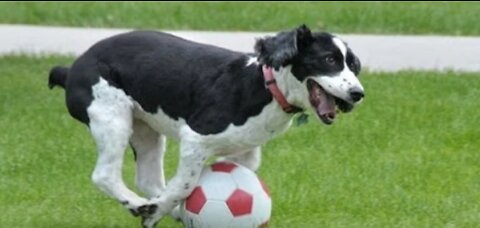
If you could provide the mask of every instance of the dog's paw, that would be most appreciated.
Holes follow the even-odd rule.
[[[147,215],[149,216],[142,216],[142,227],[147,228],[154,228],[161,219],[166,215],[168,215],[171,210],[171,209],[163,207],[161,206],[166,204],[161,202],[159,198],[155,200],[153,200],[149,203],[154,203],[152,204],[156,206],[154,210],[146,210],[149,212],[154,212]]]
[[[141,224],[143,228],[154,228],[160,220],[161,217],[158,216],[158,206],[155,204],[147,204],[149,205],[144,205],[138,208],[138,215],[141,216]]]
[[[158,206],[155,204],[145,204],[147,205],[143,205],[136,208],[131,208],[129,209],[132,215],[133,215],[136,217],[141,216],[142,218],[146,218],[151,216],[157,212]]]

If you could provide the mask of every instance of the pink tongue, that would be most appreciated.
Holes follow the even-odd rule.
[[[327,115],[330,117],[334,118],[335,116],[335,101],[334,97],[329,95],[322,91],[323,93],[322,95],[318,97],[320,101],[317,107],[317,110],[320,115]]]

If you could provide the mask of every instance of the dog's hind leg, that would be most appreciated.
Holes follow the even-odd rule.
[[[104,80],[100,78],[100,81],[92,87],[93,100],[87,110],[89,121],[89,127],[96,144],[98,152],[97,163],[92,175],[93,182],[103,191],[120,202],[135,215],[147,215],[154,209],[152,205],[146,205],[149,202],[128,189],[124,183],[122,177],[122,173],[123,157],[132,132],[132,112],[133,104],[123,91],[111,86]]]
[[[135,119],[133,123],[133,133],[131,139],[130,138],[131,145],[135,152],[136,168],[136,184],[141,191],[149,198],[158,197],[165,188],[165,180],[163,166],[163,159],[166,146],[166,137],[155,131],[143,121]]]
[[[223,157],[217,160],[220,161],[232,161],[240,164],[248,168],[253,171],[256,171],[259,167],[261,163],[261,147],[257,147],[240,155]]]

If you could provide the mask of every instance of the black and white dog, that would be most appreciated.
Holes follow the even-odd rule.
[[[170,213],[194,188],[202,168],[208,157],[216,156],[242,164],[255,171],[260,165],[260,146],[275,136],[289,128],[295,113],[311,107],[323,123],[330,124],[334,121],[338,109],[344,112],[350,111],[364,97],[364,90],[357,77],[360,70],[360,61],[342,40],[327,33],[313,33],[304,25],[295,29],[257,40],[254,54],[240,53],[208,45],[191,42],[165,33],[149,31],[136,31],[114,36],[97,43],[75,61],[71,67],[55,67],[50,71],[49,87],[59,86],[65,88],[67,106],[71,115],[88,126],[98,148],[98,160],[92,175],[93,182],[108,195],[116,199],[135,215],[141,216],[144,227],[152,227],[164,216]],[[180,145],[180,160],[176,175],[166,184],[163,171],[163,159],[167,137],[178,140]],[[127,188],[121,174],[124,152],[130,143],[136,153],[136,183],[146,198],[140,196]]]

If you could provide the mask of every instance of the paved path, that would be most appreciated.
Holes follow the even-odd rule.
[[[471,72],[480,72],[480,37],[456,37],[434,36],[352,35],[340,35],[349,45],[360,58],[364,66],[375,71],[386,71],[390,72],[407,69],[426,70],[443,70],[447,69]],[[39,54],[50,53],[79,55],[96,42],[112,35],[128,31],[128,29],[102,29],[80,28],[51,27],[16,25],[0,25],[0,55],[19,52]],[[255,39],[273,33],[253,32],[207,32],[185,31],[167,31],[181,37],[199,42],[216,45],[234,50],[246,52],[252,52]]]

